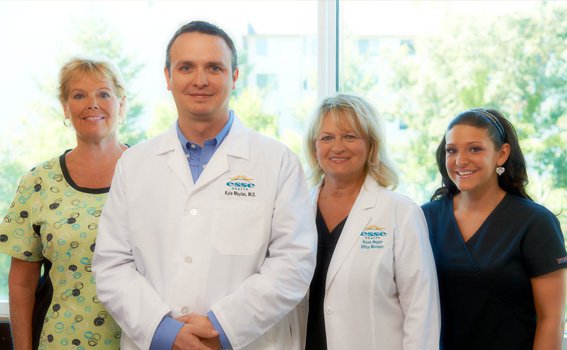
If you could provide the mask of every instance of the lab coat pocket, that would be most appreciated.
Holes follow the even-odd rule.
[[[234,201],[219,201],[214,204],[212,231],[211,234],[211,243],[216,250],[221,254],[226,255],[252,255],[256,253],[263,243],[262,239],[265,219],[263,203],[254,202]]]

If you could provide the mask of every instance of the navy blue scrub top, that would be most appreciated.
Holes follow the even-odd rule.
[[[441,306],[441,349],[450,350],[532,349],[536,324],[536,315],[530,278],[552,272],[567,266],[567,260],[563,237],[559,222],[551,212],[537,203],[515,196],[507,194],[472,237],[465,244],[454,215],[452,199],[445,198],[422,205],[429,226],[430,239],[437,267]]]

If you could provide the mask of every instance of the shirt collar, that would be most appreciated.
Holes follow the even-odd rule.
[[[211,141],[215,141],[215,147],[217,147],[221,144],[228,134],[230,130],[233,123],[234,117],[234,113],[231,109],[229,112],[229,117],[226,123],[219,133],[213,138],[204,142],[207,143]],[[188,142],[193,143],[184,136],[180,129],[178,122],[176,124],[176,129],[179,140],[182,146],[183,150],[185,154],[189,154],[189,150],[187,147]]]

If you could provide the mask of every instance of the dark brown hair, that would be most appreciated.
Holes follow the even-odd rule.
[[[502,165],[505,169],[504,173],[498,177],[498,184],[502,189],[511,194],[527,199],[531,200],[531,198],[526,192],[525,188],[528,183],[528,178],[526,168],[526,164],[518,139],[515,129],[511,123],[498,111],[491,109],[475,108],[463,112],[457,115],[449,124],[447,131],[451,130],[455,125],[467,125],[488,130],[489,137],[494,144],[496,149],[500,150],[504,143],[510,144],[510,153],[506,162]],[[450,198],[460,191],[450,178],[447,171],[445,163],[446,159],[446,137],[444,136],[436,151],[436,158],[438,169],[442,177],[442,186],[436,190],[431,199],[432,200],[448,197]]]

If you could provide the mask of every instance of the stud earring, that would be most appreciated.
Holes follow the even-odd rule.
[[[71,123],[70,119],[66,118],[64,118],[63,123],[66,127],[68,127],[72,124]]]
[[[500,176],[505,172],[505,168],[501,166],[498,166],[496,169],[496,174],[497,172],[498,176]]]

